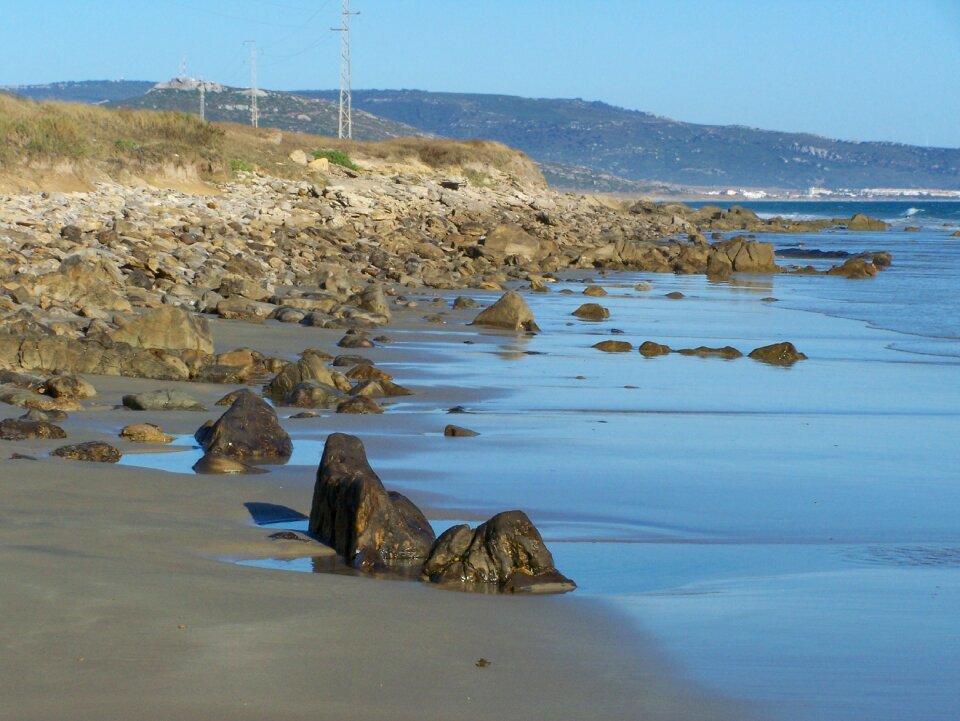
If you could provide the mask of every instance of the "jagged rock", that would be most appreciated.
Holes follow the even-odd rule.
[[[54,398],[75,400],[91,398],[96,395],[96,389],[87,381],[75,375],[58,375],[50,378],[44,383],[43,392]]]
[[[646,341],[639,346],[639,351],[644,357],[649,358],[670,354],[673,350],[671,348],[665,345],[656,343],[652,341]]]
[[[360,381],[350,392],[351,396],[364,396],[372,398],[392,397],[412,395],[412,392],[405,388],[388,380],[381,380],[368,379]]]
[[[717,357],[725,359],[734,359],[742,357],[743,354],[737,349],[730,346],[716,348],[700,346],[695,348],[677,349],[677,353],[688,356],[709,357]]]
[[[354,396],[339,403],[336,408],[336,413],[355,414],[381,414],[385,411],[376,401],[369,397],[363,396]]]
[[[4,419],[0,424],[0,439],[5,440],[55,439],[66,438],[66,434],[62,428],[51,423],[41,420],[35,421],[19,419]]]
[[[449,437],[472,437],[481,435],[477,432],[466,428],[451,424],[447,424],[444,429],[444,436]]]
[[[628,352],[632,351],[633,347],[629,342],[613,340],[607,340],[596,343],[592,347],[601,351],[610,353],[623,352]]]
[[[198,474],[250,474],[267,473],[265,469],[255,467],[232,458],[217,454],[213,454],[207,453],[202,457],[192,466],[192,470]]]
[[[483,241],[484,249],[502,254],[506,256],[519,256],[525,259],[530,260],[537,258],[540,254],[540,241],[518,226],[511,224],[499,224],[488,233]]]
[[[601,305],[596,303],[584,303],[571,314],[584,320],[601,321],[609,318],[610,314],[608,309]]]
[[[393,376],[379,368],[376,367],[369,362],[365,362],[356,365],[344,374],[349,379],[357,381],[367,380],[386,381],[393,381]]]
[[[552,556],[536,528],[523,511],[509,511],[498,514],[472,531],[466,524],[451,527],[437,539],[422,570],[422,579],[436,583],[459,584],[496,584],[500,590],[511,592],[564,592],[573,590],[577,585],[556,570]]]
[[[293,444],[288,434],[279,424],[277,414],[271,406],[248,390],[242,390],[228,410],[202,434],[200,442],[206,454],[227,456],[236,459],[286,459],[292,454]]]
[[[125,407],[138,411],[171,411],[175,410],[202,411],[206,410],[204,406],[186,393],[175,389],[159,389],[138,394],[127,394],[122,397],[122,403]]]
[[[333,408],[344,399],[344,394],[334,387],[315,381],[305,381],[294,388],[284,401],[284,405],[288,406],[306,408]]]
[[[479,313],[474,320],[472,324],[516,330],[524,330],[536,333],[540,330],[535,321],[531,310],[525,300],[514,291],[508,291],[492,305]]]
[[[791,366],[796,362],[807,358],[806,355],[798,351],[792,343],[788,342],[780,342],[755,349],[749,353],[749,357],[769,364],[784,366]]]
[[[50,454],[67,460],[95,462],[117,463],[122,456],[121,452],[113,446],[107,443],[99,441],[91,441],[83,443],[59,447]]]
[[[91,258],[78,253],[64,258],[57,270],[38,278],[36,288],[37,295],[49,301],[65,304],[73,308],[96,308],[110,311],[123,312],[131,310],[131,304],[121,293],[123,286],[123,277],[115,265],[103,258]]]
[[[322,358],[313,354],[305,354],[299,360],[284,367],[265,388],[264,393],[275,400],[282,400],[289,396],[296,386],[306,381],[316,381],[335,388],[343,392],[350,391],[351,383],[341,374],[326,367]]]
[[[155,444],[166,444],[173,441],[174,437],[164,433],[160,427],[151,423],[136,423],[125,426],[119,433],[119,437],[132,442]]]
[[[328,436],[317,474],[309,522],[309,532],[332,546],[351,566],[370,570],[387,566],[392,562],[425,559],[436,538],[426,519],[416,506],[400,494],[388,494],[379,478],[369,465],[362,442],[357,437],[341,433],[335,433]]]
[[[710,254],[724,253],[730,261],[733,271],[742,272],[773,273],[779,270],[775,262],[773,245],[749,240],[742,236],[736,236],[727,240],[715,243],[710,246]],[[708,267],[710,262],[708,258]]]
[[[209,354],[215,352],[208,320],[172,306],[163,306],[144,313],[124,323],[109,335],[113,341],[126,343],[137,348],[148,348],[170,350],[190,349]]]

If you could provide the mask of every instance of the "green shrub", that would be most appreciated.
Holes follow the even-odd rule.
[[[344,167],[356,171],[360,168],[354,164],[347,153],[338,150],[326,148],[312,150],[313,157],[317,159],[322,158],[326,158],[330,163]]]
[[[114,145],[116,149],[123,150],[135,150],[141,148],[140,144],[133,140],[124,138],[119,138],[114,141]]]
[[[230,167],[232,171],[236,172],[240,171],[245,172],[253,172],[253,168],[251,164],[244,160],[240,159],[232,159],[230,162]]]

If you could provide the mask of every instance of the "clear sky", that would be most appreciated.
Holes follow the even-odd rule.
[[[811,132],[852,140],[885,140],[960,148],[960,0],[351,0],[352,54],[354,88],[405,88],[599,100],[686,121]],[[329,28],[339,25],[339,0],[0,0],[0,86],[86,79],[167,79],[177,75],[182,56],[187,58],[187,73],[233,85],[249,85],[249,51],[241,42],[254,38],[263,51],[258,60],[259,86],[274,89],[337,88],[340,37]]]

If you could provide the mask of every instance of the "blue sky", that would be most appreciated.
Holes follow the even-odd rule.
[[[471,0],[351,0],[351,7],[361,13],[351,21],[354,88],[410,88],[598,100],[691,122],[747,125],[779,130],[806,131],[852,140],[885,140],[960,148],[960,0]],[[166,79],[177,74],[181,58],[186,55],[188,74],[239,86],[249,84],[249,54],[242,41],[255,38],[262,49],[258,69],[260,87],[284,89],[337,87],[340,39],[330,28],[339,24],[340,0],[0,0],[0,86],[84,79]]]

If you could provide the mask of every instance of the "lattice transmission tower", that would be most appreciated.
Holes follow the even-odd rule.
[[[349,12],[349,0],[342,0],[341,26],[330,30],[341,33],[340,85],[339,106],[338,138],[344,138],[346,129],[346,138],[352,138],[352,103],[351,80],[350,41],[349,19],[351,15],[359,15],[359,12]]]

